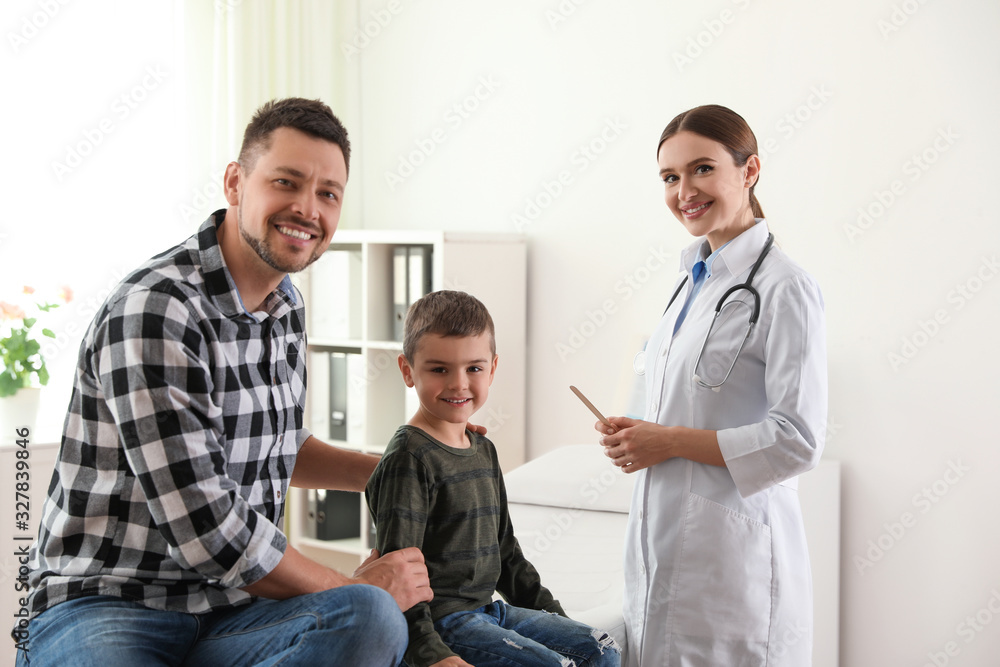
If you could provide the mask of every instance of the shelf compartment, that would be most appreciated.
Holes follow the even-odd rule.
[[[318,438],[326,442],[356,443],[354,448],[359,448],[365,441],[364,428],[367,401],[363,385],[360,381],[366,365],[364,350],[360,348],[315,348],[311,346],[309,352],[309,387],[307,398],[310,431]]]
[[[363,253],[361,245],[334,245],[310,267],[310,278],[311,298],[307,312],[309,319],[308,330],[311,336],[321,339],[360,339],[363,335],[362,289],[363,285]]]
[[[360,537],[354,538],[348,538],[340,540],[320,540],[313,538],[303,537],[299,539],[299,544],[313,548],[334,551],[351,554],[366,555],[368,551],[364,546]]]

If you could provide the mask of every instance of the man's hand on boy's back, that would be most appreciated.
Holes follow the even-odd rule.
[[[466,426],[467,430],[480,435],[487,435],[487,428],[484,426],[476,425],[469,422]]]
[[[429,602],[433,596],[423,555],[417,547],[409,547],[389,553],[385,556],[380,556],[377,550],[373,549],[371,554],[355,571],[353,577],[363,583],[374,585],[389,592],[403,612],[420,602]]]

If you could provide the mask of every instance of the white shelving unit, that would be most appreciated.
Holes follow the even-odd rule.
[[[471,293],[484,303],[494,319],[499,363],[487,405],[473,416],[473,422],[487,426],[488,435],[497,447],[503,469],[508,471],[525,461],[526,285],[526,244],[523,236],[511,234],[484,234],[426,231],[338,230],[327,254],[296,279],[305,297],[309,359],[306,422],[313,434],[331,445],[380,455],[397,428],[411,417],[416,404],[415,393],[404,386],[397,362],[403,343],[395,337],[396,304],[394,253],[401,246],[416,246],[430,250],[431,290],[454,289]],[[357,510],[357,536],[328,540],[312,538],[308,492],[293,488],[287,509],[290,542],[308,556],[349,574],[369,552],[370,521],[363,496]],[[337,355],[347,367],[345,434],[331,438],[331,385],[330,356]]]

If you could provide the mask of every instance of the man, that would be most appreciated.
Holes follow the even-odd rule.
[[[303,304],[287,273],[303,270],[327,249],[338,224],[348,173],[351,147],[344,127],[323,102],[295,98],[265,103],[247,126],[238,161],[228,164],[223,185],[229,208],[215,212],[191,239],[153,258],[127,277],[103,305],[84,337],[62,442],[32,562],[29,626],[15,628],[19,665],[218,665],[281,664],[396,665],[406,646],[406,625],[401,611],[432,597],[422,555],[415,548],[369,559],[350,578],[316,563],[289,546],[281,529],[287,486],[362,491],[378,458],[327,446],[303,428],[306,358]]]

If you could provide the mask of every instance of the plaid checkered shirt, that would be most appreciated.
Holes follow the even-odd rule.
[[[97,594],[121,597],[155,609],[198,613],[250,601],[250,596],[238,588],[255,582],[272,570],[283,556],[287,540],[281,529],[285,496],[298,450],[310,434],[302,425],[306,382],[304,314],[300,296],[287,277],[254,314],[246,312],[223,258],[216,233],[226,210],[215,212],[188,241],[156,256],[126,278],[100,309],[84,337],[60,450],[42,516],[39,538],[32,548],[31,616],[66,600]]]

